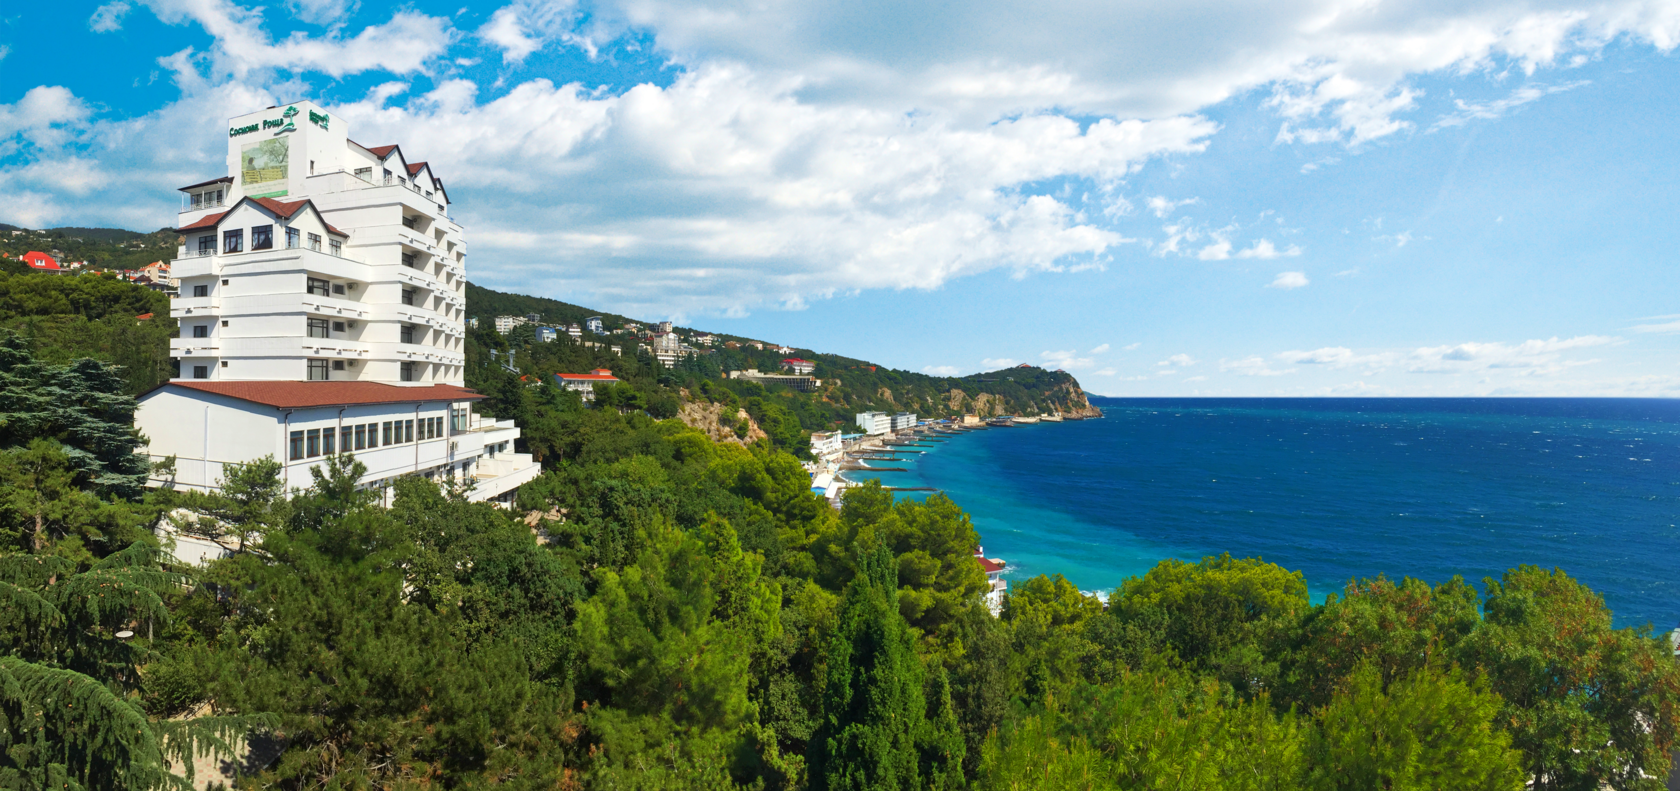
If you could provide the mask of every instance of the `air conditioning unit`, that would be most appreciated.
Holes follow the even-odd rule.
[[[358,322],[354,320],[347,321],[347,327],[353,329],[358,326]]]
[[[352,368],[356,367],[357,363],[353,360],[351,360],[346,362],[347,367]]]
[[[356,282],[348,282],[346,285],[348,290],[352,290],[352,291],[356,289],[358,285]]]

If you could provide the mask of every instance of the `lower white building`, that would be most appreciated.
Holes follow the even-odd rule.
[[[857,414],[856,421],[859,427],[868,435],[884,435],[890,433],[893,429],[893,417],[883,412],[866,412]]]
[[[246,463],[269,455],[283,463],[282,479],[287,488],[307,488],[313,481],[309,470],[336,453],[352,453],[367,469],[361,485],[389,494],[390,480],[403,475],[421,475],[440,482],[449,478],[472,484],[469,500],[509,503],[518,486],[537,477],[541,468],[529,454],[512,452],[520,432],[512,421],[498,421],[473,414],[469,405],[483,396],[455,385],[403,386],[372,382],[221,382],[173,381],[141,397],[137,413],[151,438],[147,451],[154,461],[176,457],[174,477],[151,483],[199,491],[217,490],[228,463]]]
[[[843,448],[843,436],[841,431],[833,431],[831,432],[813,432],[811,436],[811,453],[813,457],[822,460],[829,460],[839,456]]]
[[[900,412],[892,417],[891,426],[892,430],[897,431],[917,427],[918,421],[916,414],[905,412]]]

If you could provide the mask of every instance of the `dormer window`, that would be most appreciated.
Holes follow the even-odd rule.
[[[238,253],[243,251],[244,232],[242,228],[224,231],[223,236],[223,253],[226,254]]]
[[[300,246],[301,234],[300,229],[288,227],[286,230],[286,245],[287,249],[295,249]]]
[[[251,245],[251,250],[265,250],[273,248],[273,225],[261,225],[252,228]]]
[[[334,256],[342,257],[342,242],[337,239],[329,239],[329,253]]]

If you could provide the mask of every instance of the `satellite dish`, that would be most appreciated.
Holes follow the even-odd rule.
[[[125,629],[115,633],[116,638],[125,640],[134,637],[134,631]]]

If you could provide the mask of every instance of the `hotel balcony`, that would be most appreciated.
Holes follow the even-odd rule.
[[[215,357],[221,354],[221,339],[215,338],[175,338],[170,340],[170,357]]]
[[[208,296],[206,297],[176,297],[170,300],[170,316],[175,319],[219,315],[221,307],[219,296]]]

